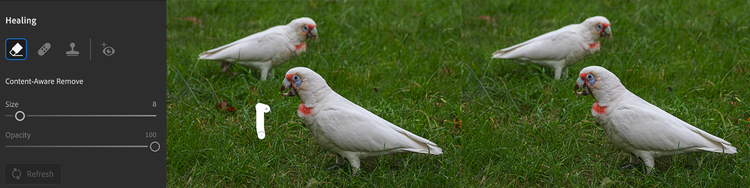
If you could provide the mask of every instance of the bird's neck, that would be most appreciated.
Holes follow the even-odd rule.
[[[321,103],[321,102],[325,100],[325,98],[332,95],[333,94],[337,94],[327,85],[325,85],[320,87],[320,89],[318,89],[310,91],[304,91],[299,93],[300,98],[303,103],[308,107],[314,107]]]
[[[630,91],[625,88],[620,84],[612,88],[610,88],[606,90],[592,91],[592,94],[599,106],[606,107],[610,106],[612,104],[617,101],[621,98],[626,95],[632,94]]]

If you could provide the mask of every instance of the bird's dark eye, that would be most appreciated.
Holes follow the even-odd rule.
[[[303,25],[302,30],[302,32],[307,32],[308,28],[309,29],[307,25]]]
[[[588,74],[586,77],[588,86],[590,87],[594,86],[596,82],[597,82],[595,78],[592,74]]]
[[[597,31],[601,31],[602,27],[602,25],[601,24],[597,24],[596,29]]]
[[[300,78],[298,75],[294,75],[292,79],[294,80],[292,81],[296,81],[295,82],[301,79]]]

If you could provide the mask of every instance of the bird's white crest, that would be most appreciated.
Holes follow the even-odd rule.
[[[282,87],[282,92],[286,89],[294,90],[295,94],[300,97],[301,103],[298,108],[298,115],[309,129],[311,134],[322,149],[337,155],[336,165],[343,165],[345,160],[349,162],[352,168],[352,173],[356,173],[360,166],[360,159],[390,154],[410,152],[432,154],[437,155],[442,153],[442,149],[432,142],[393,124],[344,98],[332,90],[321,76],[308,68],[298,67],[287,71]]]
[[[307,46],[305,43],[306,39],[311,38],[317,39],[318,35],[317,29],[317,25],[311,18],[303,17],[291,21],[289,24],[276,26],[261,32],[256,33],[223,46],[210,50],[204,52],[199,55],[199,59],[206,60],[217,60],[222,61],[222,71],[226,71],[232,62],[248,67],[255,68],[261,70],[261,79],[265,80],[269,70],[282,64],[306,51]]]
[[[597,66],[591,66],[583,69],[580,73],[575,88],[586,88],[596,101],[592,108],[592,114],[596,119],[597,123],[602,127],[610,142],[617,148],[631,154],[631,164],[638,164],[638,158],[643,160],[649,173],[654,167],[654,159],[661,157],[684,153],[701,152],[711,152],[731,154],[736,153],[737,149],[728,142],[691,125],[638,97],[625,88],[617,77],[607,69]]]
[[[560,79],[563,69],[574,64],[589,55],[593,54],[600,49],[599,39],[602,37],[612,37],[610,22],[604,17],[600,16],[596,16],[587,19],[580,24],[575,24],[569,25],[554,31],[549,32],[519,44],[494,52],[492,57],[503,59],[516,59],[531,62],[543,66],[549,67],[555,69],[555,78]]]

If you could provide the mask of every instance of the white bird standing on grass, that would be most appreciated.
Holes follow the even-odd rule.
[[[360,159],[383,155],[410,152],[438,155],[442,153],[442,149],[437,147],[435,143],[409,132],[385,120],[341,96],[331,89],[320,75],[308,68],[302,67],[296,67],[287,72],[281,89],[283,96],[299,96],[301,103],[298,108],[298,115],[309,129],[310,133],[322,149],[337,155],[335,168],[339,165],[344,165],[345,160],[350,163],[353,176],[360,167]],[[287,93],[283,93],[287,89],[291,90]]]
[[[305,40],[309,38],[317,39],[318,36],[316,23],[311,18],[303,17],[291,21],[289,24],[272,27],[266,30],[246,37],[226,45],[210,50],[204,52],[199,55],[199,59],[206,60],[221,60],[222,72],[225,72],[234,62],[244,66],[259,69],[261,70],[261,80],[266,80],[269,69],[274,68],[286,62],[292,58],[299,55],[306,50]]]
[[[640,98],[625,88],[614,74],[604,68],[597,66],[585,67],[581,72],[575,86],[576,95],[592,95],[595,100],[591,111],[597,122],[602,127],[610,142],[617,148],[630,154],[630,164],[623,168],[628,168],[638,164],[638,158],[644,161],[649,175],[654,167],[654,158],[669,156],[683,153],[704,152],[711,152],[731,154],[737,153],[737,149],[728,142],[691,125]]]
[[[555,69],[555,79],[560,79],[563,70],[581,60],[585,57],[594,53],[600,49],[600,45],[599,40],[603,37],[611,38],[611,30],[610,23],[607,18],[600,16],[597,16],[586,19],[583,23],[569,25],[559,29],[539,36],[519,44],[494,52],[492,58],[507,59],[516,59],[530,62]]]

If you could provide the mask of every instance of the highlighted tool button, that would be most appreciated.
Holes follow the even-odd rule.
[[[5,41],[5,48],[4,52],[5,54],[5,58],[8,60],[25,60],[27,57],[27,40],[24,38],[7,38]]]

